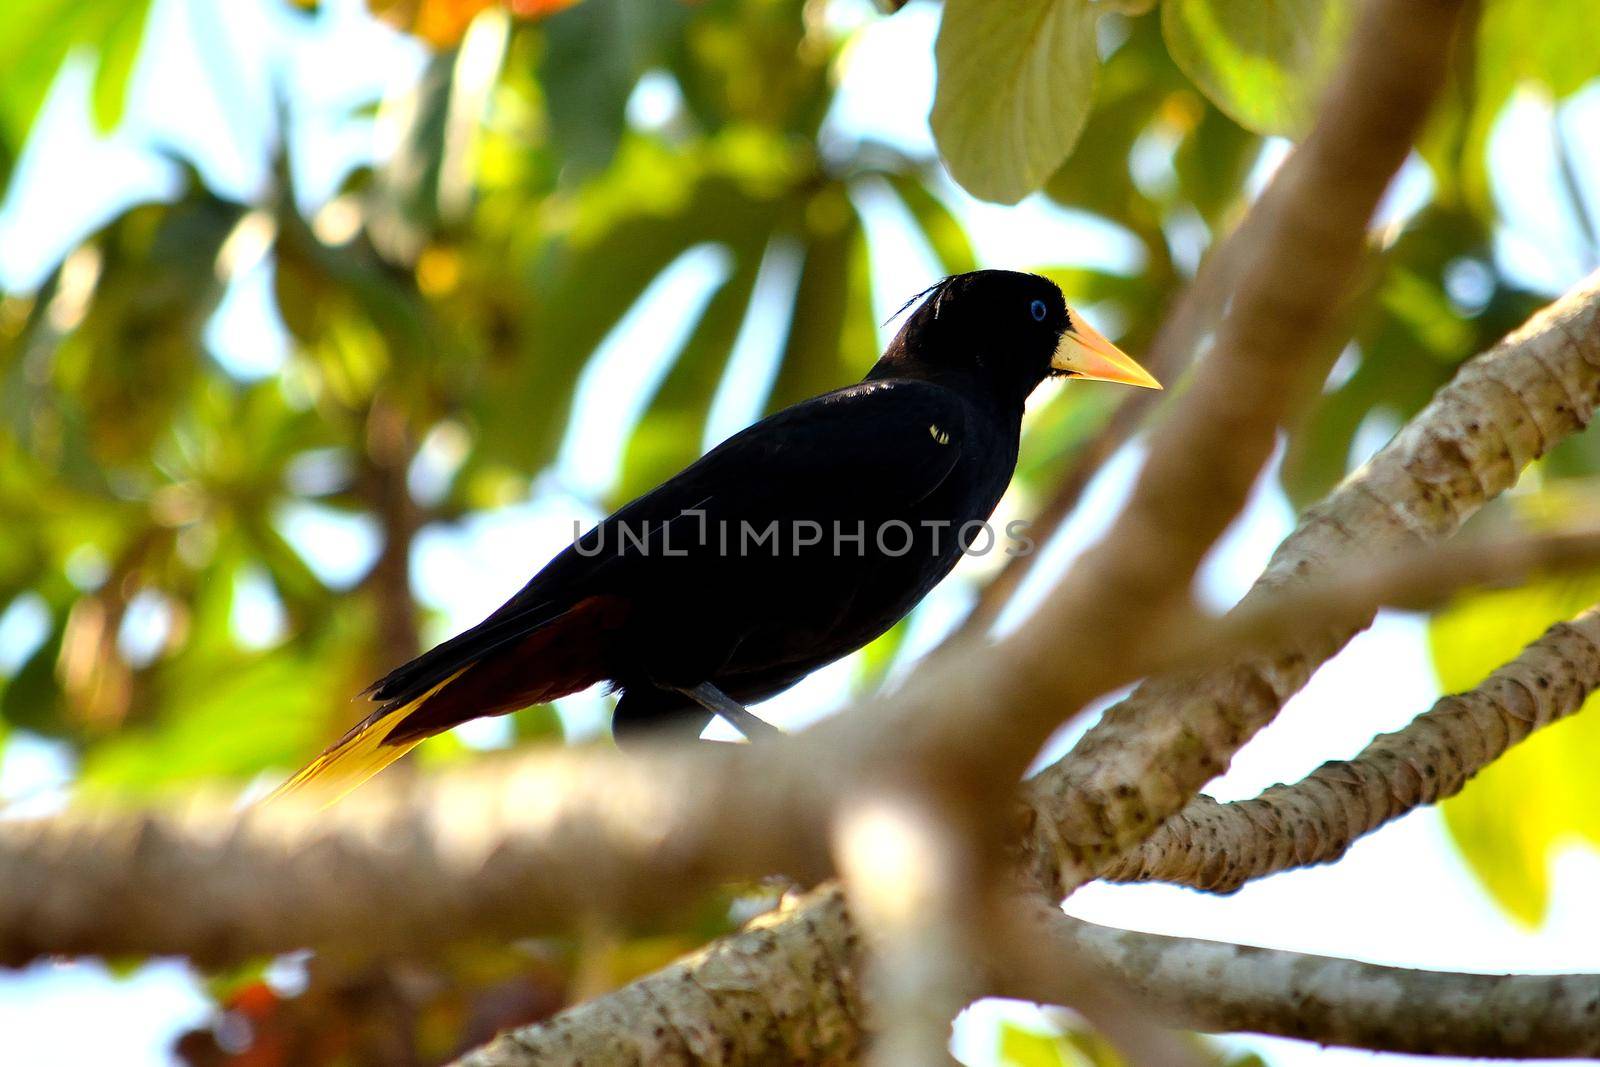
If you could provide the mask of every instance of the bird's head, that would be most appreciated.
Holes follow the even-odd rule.
[[[1160,389],[1158,381],[1068,307],[1059,288],[1049,279],[1033,274],[999,270],[983,270],[948,277],[911,300],[918,303],[874,369],[873,376],[912,375],[923,377],[961,376],[986,383],[1003,399],[1019,403],[1046,377],[1063,376]]]

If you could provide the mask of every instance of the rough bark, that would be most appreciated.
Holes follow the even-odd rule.
[[[839,1067],[857,1062],[865,1035],[860,946],[840,891],[832,887],[793,901],[701,951],[609,995],[574,1008],[545,1023],[508,1032],[460,1061],[463,1067],[638,1065],[642,1067],[787,1063]]]
[[[1295,583],[1334,573],[1333,563],[1357,555],[1372,556],[1442,540],[1492,497],[1510,487],[1523,467],[1587,424],[1600,400],[1600,277],[1598,273],[1464,368],[1390,444],[1305,515],[1236,610],[1249,611]],[[1026,784],[1025,792],[1028,864],[1039,883],[1063,895],[1147,837],[1190,799],[1322,664],[1371,621],[1358,616],[1293,642],[1239,657],[1214,669],[1152,679],[1107,713],[1070,754]]]
[[[1592,609],[1568,622],[1559,623],[1473,690],[1444,697],[1402,730],[1379,736],[1352,760],[1329,762],[1298,783],[1274,786],[1255,799],[1223,804],[1200,795],[1136,849],[1122,856],[1101,875],[1111,881],[1171,881],[1210,891],[1231,892],[1250,880],[1279,871],[1338,860],[1355,840],[1414,809],[1454,795],[1477,772],[1534,731],[1579,711],[1600,683],[1600,609]]]
[[[1249,1031],[1377,1050],[1469,1056],[1571,1058],[1600,1055],[1600,975],[1485,975],[1411,970],[1290,952],[1100,927],[1035,904],[1030,910],[1029,950],[1038,964],[1021,982],[1002,972],[972,977],[981,992],[1049,1001],[1077,999],[1087,981],[1114,989],[1130,1008],[1169,1026],[1213,1032]],[[830,887],[801,898],[677,964],[538,1025],[507,1033],[461,1060],[462,1067],[576,1067],[580,1065],[664,1065],[806,1063],[836,1067],[857,1062],[863,1046],[863,1021],[870,1010],[860,978],[861,953],[841,891]]]
[[[230,797],[191,797],[180,810],[78,809],[41,819],[0,821],[0,964],[19,964],[46,954],[183,954],[202,964],[224,964],[304,947],[364,957],[427,951],[449,941],[479,936],[502,939],[568,930],[594,915],[664,916],[717,882],[781,870],[812,880],[829,871],[825,824],[799,816],[819,809],[802,794],[813,776],[790,774],[791,789],[760,787],[773,776],[731,745],[638,755],[564,752],[477,764],[471,772],[420,781],[374,783],[323,812],[313,797],[240,812]]]
[[[1496,975],[1426,971],[1374,965],[1350,960],[1100,927],[1063,916],[1044,936],[1055,953],[1096,970],[1132,992],[1134,1004],[1167,1025],[1210,1032],[1257,1032],[1333,1045],[1418,1054],[1519,1058],[1589,1058],[1600,1054],[1600,974]]]

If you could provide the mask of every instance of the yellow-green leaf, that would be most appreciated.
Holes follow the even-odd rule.
[[[941,155],[953,178],[977,198],[1013,204],[1040,187],[1071,153],[1089,114],[1098,64],[1094,23],[1100,12],[1090,0],[946,0],[936,47],[938,85],[930,123]]]
[[[99,41],[99,62],[94,79],[92,97],[94,124],[101,133],[110,132],[120,121],[124,111],[129,81],[141,47],[150,7],[150,0],[134,0],[112,11],[104,34]]]
[[[998,1061],[1006,1067],[1068,1067],[1073,1061],[1069,1057],[1066,1045],[1060,1036],[1027,1029],[1008,1020],[1000,1024],[998,1040]]]
[[[1579,838],[1600,843],[1600,782],[1591,771],[1595,752],[1600,751],[1600,717],[1591,701],[1584,713],[1537,733],[1478,774],[1460,795],[1443,804],[1446,825],[1471,869],[1498,904],[1516,919],[1533,926],[1543,919],[1549,896],[1549,865],[1557,849]],[[1600,576],[1587,575],[1469,596],[1434,617],[1430,625],[1430,646],[1442,689],[1455,693],[1478,685],[1489,672],[1508,661],[1552,623],[1570,617],[1600,600]]]
[[[1310,128],[1319,96],[1342,52],[1356,5],[1335,0],[1168,0],[1162,6],[1162,27],[1170,53],[1181,68],[1222,111],[1247,128],[1263,134],[1301,135]]]

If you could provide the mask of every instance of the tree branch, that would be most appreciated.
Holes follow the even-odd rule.
[[[303,947],[354,954],[422,952],[467,937],[511,938],[567,929],[593,915],[661,916],[692,902],[715,882],[782,870],[797,878],[818,879],[830,871],[822,797],[808,797],[806,789],[831,785],[797,768],[778,782],[775,758],[759,763],[745,746],[707,745],[636,755],[567,751],[480,762],[470,772],[408,782],[376,782],[323,812],[314,794],[242,812],[227,798],[193,798],[180,810],[75,809],[38,820],[0,821],[0,964],[17,964],[45,954],[185,954],[201,964],[222,964]]]
[[[1132,1004],[1171,1026],[1210,1032],[1255,1032],[1378,1051],[1457,1056],[1521,1058],[1589,1058],[1600,1054],[1600,974],[1493,975],[1412,970],[1270,949],[1128,931],[1094,925],[1057,913],[1054,921],[1036,924],[1035,950],[1093,970],[1132,993]],[[1023,989],[1008,987],[1010,995],[1052,999],[1049,984]]]
[[[1516,1058],[1573,1058],[1600,1055],[1600,975],[1476,975],[1385,967],[1342,959],[1122,930],[1081,922],[1036,898],[1017,902],[1029,928],[1025,940],[1031,964],[973,977],[974,990],[1047,1002],[1074,1003],[1089,994],[1092,1016],[1110,997],[1171,1027],[1217,1032],[1250,1031],[1382,1051]],[[793,901],[696,954],[612,993],[533,1026],[509,1032],[461,1060],[462,1067],[564,1067],[646,1063],[753,1065],[784,1061],[841,1067],[858,1061],[870,1005],[863,995],[859,947],[841,890],[831,886]],[[1131,1036],[1160,1062],[1173,1060],[1147,1032]]]
[[[833,884],[755,920],[747,927],[674,964],[603,997],[568,1010],[543,1023],[507,1032],[460,1060],[461,1067],[596,1067],[614,1064],[718,1064],[729,1067],[783,1063],[846,1067],[859,1061],[867,1031],[861,976],[861,947],[840,889]]]
[[[1600,398],[1600,278],[1598,272],[1488,352],[1465,365],[1400,434],[1325,500],[1310,509],[1234,612],[1251,612],[1296,584],[1333,575],[1335,561],[1380,555],[1442,540],[1490,499],[1513,484],[1521,468],[1588,423]],[[1299,639],[1238,657],[1215,668],[1150,679],[1107,713],[1069,755],[1024,785],[1025,857],[1037,882],[1064,896],[1155,830],[1190,799],[1328,658],[1371,621],[1364,611]]]
[[[1591,609],[1568,622],[1558,623],[1475,689],[1443,698],[1402,730],[1379,736],[1351,761],[1331,761],[1295,785],[1277,785],[1251,800],[1222,804],[1202,795],[1101,875],[1110,881],[1174,881],[1209,891],[1231,892],[1250,880],[1279,871],[1338,860],[1355,840],[1414,809],[1456,794],[1480,770],[1533,732],[1577,712],[1600,683],[1600,609]]]

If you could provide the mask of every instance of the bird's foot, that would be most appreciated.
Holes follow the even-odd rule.
[[[688,688],[670,687],[695,701],[702,707],[720,716],[752,742],[766,741],[784,737],[783,731],[757,716],[711,683],[707,682]]]

